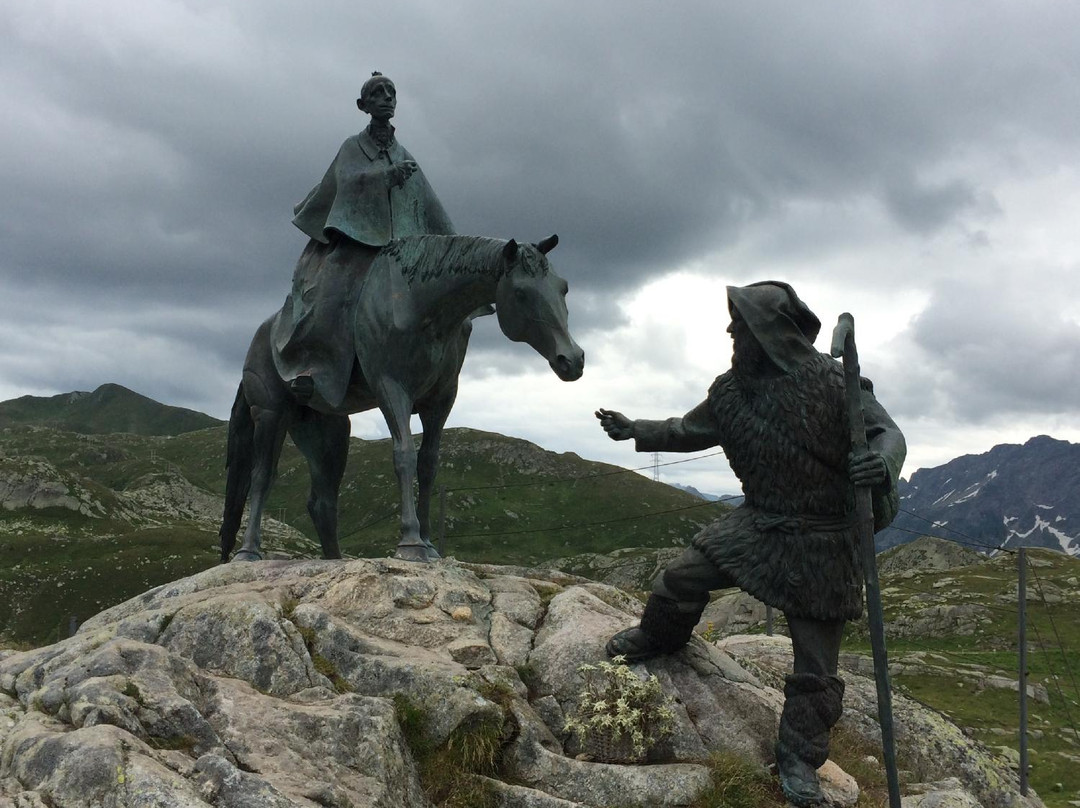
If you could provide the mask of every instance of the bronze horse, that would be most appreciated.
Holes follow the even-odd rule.
[[[401,525],[396,557],[419,561],[439,558],[430,541],[430,504],[442,430],[453,404],[475,313],[494,304],[501,331],[512,341],[526,342],[545,358],[559,379],[572,382],[583,374],[584,353],[567,331],[566,282],[550,268],[546,255],[558,242],[555,235],[535,245],[469,236],[410,236],[393,242],[378,253],[363,279],[350,318],[356,361],[344,403],[338,408],[302,405],[275,368],[270,339],[272,317],[259,327],[250,346],[229,423],[225,509],[220,533],[222,561],[227,561],[234,546],[245,504],[250,497],[249,522],[235,560],[260,560],[261,519],[286,433],[290,435],[308,463],[312,480],[308,508],[326,558],[341,558],[337,535],[337,499],[348,453],[349,414],[379,407],[392,437],[394,466],[399,486]],[[409,433],[411,414],[419,414],[424,435],[418,452]],[[418,480],[418,498],[413,497],[413,480]]]

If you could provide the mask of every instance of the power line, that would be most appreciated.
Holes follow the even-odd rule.
[[[722,450],[681,460],[649,465],[630,469],[620,468],[611,471],[601,472],[576,476],[562,477],[518,483],[511,483],[481,486],[466,486],[447,489],[447,493],[462,491],[491,490],[509,488],[517,488],[593,479],[642,471],[650,471],[657,468],[698,461],[725,454]]]
[[[944,524],[908,510],[899,507],[897,511],[907,514],[938,528],[962,536],[978,544],[976,545],[1000,551],[1015,552],[1004,548],[1004,542],[995,546],[984,544],[981,540],[957,530],[948,527]],[[896,530],[906,530],[897,526]],[[946,539],[951,540],[957,541],[954,539]]]
[[[952,537],[944,537],[936,535],[932,533],[894,526],[891,528],[901,532],[921,537],[926,536],[944,541],[949,541],[958,544],[979,549],[999,551],[1007,553],[1016,553],[1015,549],[1008,548],[987,544],[974,539],[971,541],[965,541]],[[938,525],[932,523],[936,528]]]
[[[488,537],[495,538],[506,536],[548,532],[558,532],[582,528],[595,527],[610,524],[687,511],[724,502],[724,498],[713,501],[704,501],[692,505],[671,509],[592,522],[500,532],[457,533],[448,535],[447,539],[458,538]],[[729,495],[728,499],[736,497]]]
[[[1080,737],[1080,732],[1073,721],[1068,705],[1068,700],[1061,688],[1060,682],[1050,662],[1050,655],[1047,650],[1037,626],[1034,622],[1030,624],[1035,634],[1037,643],[1041,652],[1043,653],[1047,660],[1047,666],[1050,672],[1048,678],[1053,681],[1057,694],[1061,700],[1066,716],[1066,720],[1075,733]]]
[[[1076,680],[1073,674],[1062,642],[1055,622],[1050,609],[1049,603],[1046,599],[1038,574],[1030,558],[1028,558],[1027,563],[1032,572],[1036,587],[1052,629],[1059,649],[1061,653],[1063,664],[1078,698],[1080,698],[1080,688],[1077,687]]]
[[[398,513],[398,508],[395,508],[377,517],[355,529],[345,534],[338,536],[339,540],[353,536],[385,520]]]

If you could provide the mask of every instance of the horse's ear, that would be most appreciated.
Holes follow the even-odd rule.
[[[537,244],[538,251],[542,254],[546,254],[557,246],[559,240],[557,234],[553,234],[553,235],[543,240]]]
[[[503,249],[503,255],[507,262],[510,262],[514,260],[518,251],[518,245],[515,239],[510,239],[505,245]]]

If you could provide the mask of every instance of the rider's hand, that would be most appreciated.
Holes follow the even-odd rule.
[[[626,440],[634,437],[633,430],[633,421],[621,413],[601,408],[596,411],[595,415],[600,421],[601,426],[612,440]]]
[[[857,456],[853,454],[849,455],[849,477],[855,486],[875,486],[883,484],[889,480],[888,471],[885,461],[880,454],[867,450]]]
[[[390,184],[394,187],[401,187],[418,168],[418,164],[414,161],[409,160],[393,165],[390,169]]]

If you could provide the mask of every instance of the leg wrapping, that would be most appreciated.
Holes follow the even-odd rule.
[[[827,762],[829,749],[829,732],[842,715],[843,681],[835,676],[818,676],[814,674],[794,674],[786,677],[785,691],[785,702],[779,727],[779,743],[787,754],[795,756],[815,769]]]
[[[681,609],[678,602],[652,593],[647,601],[640,625],[640,629],[648,638],[650,643],[660,653],[671,653],[678,650],[687,644],[700,617],[700,611],[686,612]]]

